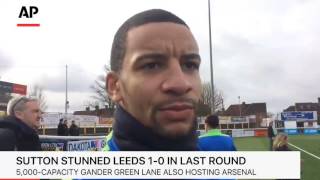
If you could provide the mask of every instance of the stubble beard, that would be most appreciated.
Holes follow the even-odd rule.
[[[157,112],[161,111],[159,110],[161,105],[159,105],[152,109],[151,118],[152,124],[152,128],[151,126],[152,131],[161,136],[166,138],[174,140],[184,138],[189,136],[195,132],[197,128],[196,115],[196,103],[194,100],[188,99],[184,101],[190,102],[192,103],[194,107],[193,112],[193,116],[187,118],[192,118],[184,121],[188,121],[183,123],[188,123],[190,123],[186,125],[190,126],[185,130],[175,130],[171,128],[168,128],[166,127],[171,125],[169,124],[165,124],[161,123],[161,118],[160,120],[157,116]],[[183,122],[171,122],[174,123],[181,123]]]

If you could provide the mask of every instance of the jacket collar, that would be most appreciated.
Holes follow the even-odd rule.
[[[0,126],[5,127],[7,127],[15,130],[16,131],[21,132],[23,134],[30,135],[37,134],[37,132],[32,128],[28,126],[28,125],[18,118],[14,116],[7,116],[2,122],[1,120]]]
[[[130,114],[126,111],[120,106],[118,106],[115,113],[115,120],[113,126],[114,140],[120,150],[125,151],[192,151],[197,150],[197,148],[196,121],[193,131],[189,134],[185,136],[178,139],[172,139],[161,136],[156,133],[149,128],[146,127],[138,121]]]

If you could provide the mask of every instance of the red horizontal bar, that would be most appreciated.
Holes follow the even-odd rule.
[[[8,178],[10,179],[0,179],[1,180],[41,180],[39,179],[12,179]]]
[[[41,25],[39,24],[17,24],[17,27],[38,27]]]

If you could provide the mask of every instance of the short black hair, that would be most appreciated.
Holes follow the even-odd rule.
[[[161,9],[153,9],[145,11],[144,11],[134,15],[123,23],[118,30],[115,35],[114,38],[111,51],[110,64],[111,70],[115,72],[119,72],[122,68],[123,60],[126,50],[126,44],[127,34],[130,29],[149,23],[158,22],[170,22],[180,24],[185,26],[189,29],[188,25],[180,18],[172,13]]]
[[[218,128],[219,126],[219,117],[216,115],[210,115],[205,119],[205,123],[211,127],[212,128]]]

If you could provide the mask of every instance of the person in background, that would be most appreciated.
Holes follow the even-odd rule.
[[[58,127],[57,130],[57,134],[58,136],[62,136],[66,133],[64,133],[65,129],[63,124],[63,120],[62,117],[59,121]]]
[[[279,133],[274,139],[272,149],[274,151],[291,151],[290,147],[289,149],[288,139],[288,135],[283,133]],[[301,159],[301,166],[302,168],[303,160],[303,159]],[[302,171],[301,172],[302,174]]]
[[[199,137],[198,143],[200,150],[205,151],[236,151],[236,148],[233,141],[232,137],[229,136],[225,134],[222,134],[220,130],[219,129],[219,117],[215,115],[209,115],[205,120],[205,128],[207,132],[207,133]]]
[[[41,147],[39,138],[38,133],[38,129],[40,126],[40,121],[42,117],[42,113],[40,109],[39,101],[37,99],[25,97],[26,96],[22,96],[11,99],[8,104],[7,111],[8,116],[4,118],[5,119],[0,121],[0,150],[5,151],[10,151],[14,150],[21,151],[40,151]]]
[[[291,149],[289,149],[288,144],[288,137],[287,135],[283,133],[279,133],[274,139],[272,149],[274,151],[291,151]]]
[[[68,136],[69,134],[68,121],[65,119],[63,123],[63,136]]]
[[[275,136],[272,125],[272,122],[270,122],[268,126],[268,130],[267,128],[268,133],[269,145],[269,150],[272,150],[273,144],[273,140]]]
[[[79,136],[80,132],[79,127],[76,125],[74,120],[72,120],[72,123],[69,129],[69,135],[72,136]]]

